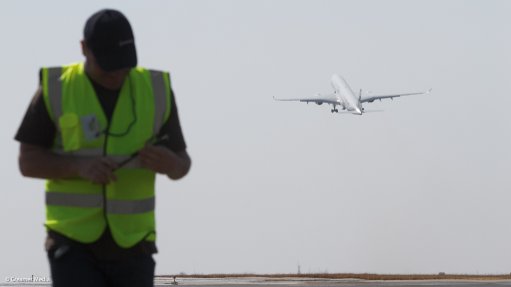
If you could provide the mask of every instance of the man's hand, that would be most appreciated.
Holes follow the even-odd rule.
[[[90,159],[77,159],[77,170],[80,177],[84,179],[92,182],[96,184],[107,184],[113,181],[116,181],[117,179],[113,171],[118,168],[118,164],[110,158],[102,157]]]
[[[117,179],[113,172],[119,166],[112,159],[103,157],[88,158],[75,156],[59,155],[46,148],[35,145],[20,143],[19,165],[21,173],[25,176],[48,179],[64,179],[80,177],[97,184],[107,184]]]
[[[186,175],[190,167],[191,161],[186,151],[176,153],[165,147],[151,145],[145,147],[141,150],[139,152],[138,156],[142,166],[155,172],[164,174],[173,179],[178,179]]]

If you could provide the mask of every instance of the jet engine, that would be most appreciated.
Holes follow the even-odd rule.
[[[318,93],[316,94],[315,95],[316,98],[320,98],[321,96],[322,95]],[[316,102],[317,105],[321,105],[324,103],[322,102]]]

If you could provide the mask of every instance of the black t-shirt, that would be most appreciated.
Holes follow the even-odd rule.
[[[57,133],[57,129],[54,122],[51,119],[46,108],[42,94],[42,90],[39,86],[26,112],[22,122],[14,138],[21,143],[35,145],[47,148],[51,148]],[[143,241],[131,248],[125,249],[118,246],[114,241],[108,227],[103,234],[95,243],[85,245],[98,259],[111,260],[118,260],[137,253],[157,253],[155,242]],[[164,124],[159,133],[160,136],[167,134],[170,140],[165,142],[164,145],[175,152],[185,151],[186,146],[180,125],[174,93],[171,90],[171,112],[168,121]],[[119,95],[119,91],[110,90],[103,87],[93,81],[89,78],[92,83],[98,99],[108,120],[110,120]],[[48,237],[56,246],[69,243],[80,244],[53,231],[49,230]]]

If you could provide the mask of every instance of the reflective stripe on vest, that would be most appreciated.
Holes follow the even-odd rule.
[[[164,73],[158,71],[150,70],[151,77],[153,89],[154,98],[155,106],[154,130],[154,134],[158,134],[159,130],[160,130],[164,122],[166,106],[166,86],[164,80]]]
[[[47,191],[45,200],[47,205],[53,205],[71,207],[94,208],[103,208],[104,204],[103,194],[78,194]],[[106,210],[109,214],[134,214],[154,211],[155,207],[155,197],[149,197],[151,198],[136,200],[131,200],[107,199]]]
[[[72,207],[93,208],[99,208],[103,207],[103,196],[100,194],[76,194],[57,192],[53,192],[47,191],[45,194],[45,199],[46,205],[55,205]]]
[[[48,69],[48,94],[50,94],[53,96],[49,99],[59,99],[57,100],[51,100],[50,103],[51,108],[54,119],[59,119],[62,114],[62,104],[61,100],[62,96],[62,83],[60,79],[62,72],[62,67],[54,67]],[[56,128],[60,128],[58,124]]]
[[[137,156],[131,155],[126,156],[120,155],[108,155],[106,157],[111,159],[117,163],[122,165],[122,168],[142,168],[140,161]],[[76,151],[70,152],[65,152],[61,150],[55,150],[54,153],[64,155],[70,155],[88,157],[96,156],[100,157],[103,156],[103,151],[100,147],[96,149],[84,149]]]
[[[155,209],[155,197],[145,199],[137,200],[128,200],[130,201],[122,200],[107,200],[107,204],[106,209],[109,214],[131,214],[142,213],[156,210]]]

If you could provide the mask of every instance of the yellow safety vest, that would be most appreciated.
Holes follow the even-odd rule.
[[[50,116],[57,128],[57,136],[52,149],[55,153],[80,157],[94,157],[103,156],[112,158],[120,163],[155,139],[162,126],[169,119],[171,91],[169,73],[150,70],[138,67],[131,69],[122,87],[110,123],[106,118],[90,81],[84,71],[84,63],[76,63],[61,67],[42,69],[42,84],[44,101]],[[91,243],[97,240],[108,225],[117,244],[124,248],[128,248],[143,240],[156,241],[154,212],[155,206],[155,193],[154,189],[155,173],[142,167],[136,158],[116,171],[117,181],[101,186],[79,178],[48,180],[46,184],[46,227],[82,243]]]

